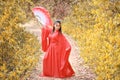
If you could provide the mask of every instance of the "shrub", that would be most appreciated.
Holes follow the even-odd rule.
[[[78,42],[78,43],[80,47],[80,54],[84,59],[86,63],[90,65],[90,66],[95,72],[97,76],[96,80],[119,80],[120,78],[120,38],[120,16],[120,1],[118,0],[79,0],[80,2],[73,6],[73,13],[69,16],[71,17],[67,17],[64,24],[65,28],[64,26],[65,31],[72,35]]]
[[[19,23],[24,22],[26,19],[26,15],[24,10],[23,9],[24,6],[28,6],[29,5],[22,5],[26,3],[27,4],[29,3],[29,0],[26,1],[22,0],[21,1],[15,0],[10,1],[2,0],[0,2],[0,36],[0,79],[3,80],[20,80],[20,78],[26,78],[29,74],[30,70],[35,66],[38,61],[40,53],[39,54],[39,50],[40,48],[39,43],[36,37],[28,32],[26,32],[23,28],[19,27]],[[21,5],[23,6],[20,6]]]

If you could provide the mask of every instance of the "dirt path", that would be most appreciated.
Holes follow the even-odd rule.
[[[76,42],[76,41],[73,40],[70,36],[65,34],[66,37],[70,43],[72,47],[72,48],[69,60],[75,72],[75,76],[68,78],[61,78],[63,79],[59,78],[45,77],[40,77],[39,75],[42,71],[42,60],[44,56],[44,53],[41,54],[40,59],[37,65],[33,71],[32,72],[29,78],[26,79],[29,80],[96,80],[94,79],[95,77],[95,76],[89,68],[89,67],[85,65],[83,60],[80,56],[80,51]],[[40,37],[41,33],[40,27],[36,21],[33,20],[29,22],[24,25],[27,31],[31,32],[32,33],[37,36],[38,36],[39,41],[40,41]]]

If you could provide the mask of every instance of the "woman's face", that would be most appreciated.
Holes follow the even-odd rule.
[[[55,25],[55,30],[59,30],[60,28],[60,24],[59,23],[55,23],[54,27]]]

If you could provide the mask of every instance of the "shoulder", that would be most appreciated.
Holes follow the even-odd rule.
[[[59,38],[60,36],[61,40],[65,41],[63,40],[67,40],[66,39],[64,34],[59,32]]]

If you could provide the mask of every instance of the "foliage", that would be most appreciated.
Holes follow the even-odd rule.
[[[120,38],[120,1],[118,0],[79,0],[79,2],[73,6],[72,14],[65,19],[64,22],[63,27],[64,25],[63,30],[69,34],[70,34],[77,40],[80,47],[80,55],[84,58],[85,62],[87,62],[95,72],[97,76],[96,80],[119,80],[120,78]]]
[[[1,0],[0,3],[0,80],[20,80],[21,78],[25,78],[29,75],[29,71],[35,66],[39,58],[39,43],[36,37],[29,33],[24,30],[23,28],[19,27],[19,23],[25,22],[27,18],[26,11],[28,6],[31,7],[28,5],[32,4],[30,0],[15,0],[9,1],[5,0]]]
[[[71,4],[77,3],[77,1],[69,0],[48,0],[50,1],[46,0],[41,0],[43,1],[39,0],[35,0],[33,1],[36,7],[36,5],[44,7],[48,10],[49,10],[50,14],[53,20],[54,18],[57,19],[64,19],[64,17],[68,15],[70,13],[72,5],[71,7]]]

